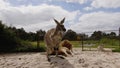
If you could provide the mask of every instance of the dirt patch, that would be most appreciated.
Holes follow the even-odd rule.
[[[67,57],[64,59],[58,58],[60,57],[55,57],[51,58],[51,62],[48,62],[46,57],[45,53],[41,52],[43,53],[36,52],[38,53],[33,52],[35,53],[21,53],[5,54],[1,54],[0,57],[0,68],[119,68],[120,66],[120,53],[115,53],[107,51],[107,52],[91,51],[81,51],[81,49],[77,48],[73,50],[74,52],[74,56],[72,57]]]

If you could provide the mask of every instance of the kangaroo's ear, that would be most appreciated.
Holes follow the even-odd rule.
[[[61,22],[59,23],[63,24],[65,20],[65,16],[62,21],[61,19]]]
[[[57,25],[59,25],[59,23],[55,18],[54,20]]]

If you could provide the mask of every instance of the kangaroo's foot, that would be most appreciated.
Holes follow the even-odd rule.
[[[64,59],[66,59],[62,56],[58,56],[59,58]]]
[[[57,55],[56,57],[63,59],[64,59],[66,58],[61,55]]]
[[[47,56],[47,61],[50,62],[51,61],[50,56]]]

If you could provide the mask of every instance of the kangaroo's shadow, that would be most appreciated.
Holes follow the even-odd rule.
[[[74,67],[68,60],[64,58],[65,59],[58,57],[52,57],[50,62],[52,66],[52,68],[56,67],[55,68],[57,67],[58,68],[74,68]]]

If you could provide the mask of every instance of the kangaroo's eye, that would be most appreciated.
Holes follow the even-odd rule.
[[[61,27],[64,27],[64,25],[61,25]]]

